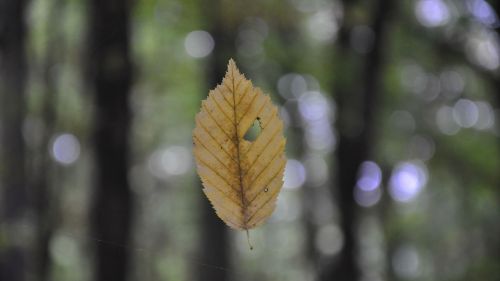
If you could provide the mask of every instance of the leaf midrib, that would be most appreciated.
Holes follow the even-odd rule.
[[[240,144],[238,127],[239,123],[237,120],[236,103],[235,88],[234,65],[231,69],[231,73],[232,91],[231,91],[233,98],[233,112],[235,131],[235,137],[237,152],[238,175],[239,177],[240,192],[242,205],[243,225],[244,229],[248,230],[247,223],[247,207],[244,190],[243,184],[241,164],[240,153]]]

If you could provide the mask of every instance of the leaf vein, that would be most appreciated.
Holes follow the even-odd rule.
[[[258,178],[265,170],[276,158],[276,157],[280,155],[281,152],[278,149],[278,152],[274,154],[272,158],[261,170],[258,174],[258,175],[253,178],[251,183],[247,186],[249,186],[249,190],[251,190],[253,185],[257,180]]]
[[[213,139],[216,144],[219,144],[217,140],[204,125],[203,122],[200,121],[199,124],[200,122],[201,127],[204,131],[206,133]],[[229,157],[231,160],[237,164],[236,160],[233,157],[230,153],[223,148],[221,150],[225,152]]]
[[[241,96],[240,100],[239,98],[237,105],[236,103],[236,108],[238,108],[244,98],[247,94],[248,92],[252,87],[253,86],[249,83],[247,87],[245,89],[242,95]]]
[[[209,110],[207,108],[206,111],[209,116],[219,128],[224,134],[228,139],[232,139],[228,134],[223,128],[211,114]],[[200,121],[201,123],[201,120]]]
[[[211,151],[198,137],[194,136],[195,138],[205,149],[207,151],[225,168],[228,172],[228,173],[232,174],[232,170],[228,167],[227,167],[225,163],[220,160],[217,156],[215,152]]]
[[[255,215],[261,210],[269,203],[274,199],[275,199],[277,194],[278,194],[280,190],[278,187],[269,197],[266,201],[257,208],[255,209],[256,211],[252,214],[250,216],[247,220],[247,222],[250,222]]]
[[[219,172],[207,163],[200,159],[198,159],[199,162],[208,169],[212,171],[214,173],[220,178],[234,191],[238,193],[240,192],[236,189],[235,189],[233,185],[228,182],[226,178],[219,174]]]
[[[228,119],[230,123],[234,125],[234,121],[230,119],[230,118],[225,112],[222,108],[222,107],[218,102],[216,98],[215,97],[213,98],[214,102],[218,108],[226,118],[227,119]]]
[[[281,171],[286,164],[286,162],[284,162],[273,176],[263,185],[264,187],[264,188],[270,184],[281,172]],[[257,197],[262,193],[258,192],[257,193],[249,202],[250,205],[253,201],[255,201]]]
[[[235,117],[235,121],[236,123],[237,121],[236,125],[239,125],[241,121],[247,114],[251,107],[255,101],[256,97],[257,99],[258,94],[256,93],[252,98],[249,104],[246,109],[244,114],[242,114],[240,118],[236,121],[236,115]],[[236,108],[235,109],[236,111]]]
[[[213,187],[213,189],[217,191],[227,198],[232,202],[236,204],[237,206],[241,207],[241,203],[236,200],[232,197],[230,196],[222,190],[219,188],[215,186],[218,186],[214,184],[209,180],[205,180],[209,186]],[[231,213],[233,213],[232,210]],[[230,211],[229,209],[228,211]]]
[[[247,172],[251,170],[256,162],[258,162],[258,160],[262,154],[263,154],[265,150],[269,145],[276,137],[279,134],[277,133],[281,130],[278,129],[273,135],[270,139],[263,147],[262,151],[260,151],[254,161],[252,162],[247,170]],[[278,152],[279,154],[279,149]]]

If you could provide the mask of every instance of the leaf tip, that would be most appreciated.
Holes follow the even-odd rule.
[[[231,73],[232,77],[234,74],[238,74],[240,73],[235,61],[233,58],[230,58],[228,64],[227,72],[230,73]]]

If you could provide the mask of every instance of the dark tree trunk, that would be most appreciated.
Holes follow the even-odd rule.
[[[229,234],[227,230],[228,227],[217,217],[207,198],[201,198],[201,239],[199,248],[201,261],[198,265],[196,280],[216,281],[220,280],[222,281],[229,280],[228,272],[229,264],[229,246]]]
[[[203,281],[225,281],[230,279],[229,244],[230,242],[228,228],[217,216],[214,210],[206,197],[202,193],[200,185],[201,215],[201,227],[199,251],[200,258],[202,262],[198,266],[196,280]],[[217,84],[221,83],[226,71],[227,65],[229,60],[235,53],[235,29],[224,24],[221,1],[214,1],[208,5],[202,1],[200,3],[205,10],[206,19],[211,29],[208,30],[213,37],[215,42],[215,47],[213,52],[209,58],[206,65],[205,73],[207,84],[206,92],[202,98],[205,99],[209,89],[215,88]],[[209,267],[204,264],[209,264]]]
[[[89,35],[90,45],[88,62],[89,66],[88,72],[94,92],[95,108],[93,143],[95,147],[95,161],[96,177],[91,218],[92,222],[92,237],[105,242],[96,244],[95,271],[95,280],[104,281],[114,280],[118,281],[127,280],[129,269],[129,263],[131,232],[132,196],[127,176],[129,152],[129,137],[131,114],[129,103],[130,88],[132,77],[129,41],[129,30],[130,2],[125,0],[90,0],[90,22]]]
[[[384,39],[386,35],[386,26],[390,13],[394,9],[392,0],[381,0],[374,2],[374,17],[372,27],[374,35],[372,50],[362,58],[362,69],[357,73],[346,73],[351,77],[344,77],[345,81],[338,83],[334,90],[336,94],[339,108],[339,142],[336,153],[336,158],[338,165],[336,174],[338,180],[337,187],[333,190],[337,197],[338,206],[340,215],[340,224],[344,238],[344,244],[335,266],[323,272],[322,280],[356,281],[361,279],[361,270],[357,260],[359,245],[357,237],[357,228],[359,217],[359,211],[354,198],[354,189],[356,184],[358,169],[363,161],[370,160],[376,136],[375,126],[376,122],[376,114],[379,104],[381,85]],[[343,56],[351,59],[351,65],[355,59],[349,45],[349,38],[350,26],[344,25],[340,31],[338,52]],[[347,9],[352,8],[352,3],[345,2],[345,14],[347,18],[352,12]],[[361,76],[361,81],[355,80]]]
[[[500,79],[498,75],[494,75],[493,85],[495,96],[495,101],[498,109],[499,107],[500,109]],[[497,17],[500,17],[500,1],[496,0],[489,0],[489,2],[492,7],[497,15]],[[500,40],[500,25],[497,21],[496,24],[495,28],[494,26],[494,31],[496,32],[497,36],[497,40]],[[497,244],[496,257],[498,259],[500,259],[500,242],[499,244],[497,240]],[[498,199],[500,202],[500,195],[497,195]],[[496,188],[500,187],[498,183]],[[500,126],[497,122],[496,126]],[[500,140],[499,138],[499,142],[500,144]]]
[[[498,107],[500,107],[500,76],[499,78],[497,74],[494,80],[494,86],[496,89],[495,96],[496,102]],[[489,2],[491,6],[497,15],[497,17],[500,17],[500,1],[496,0],[489,0]],[[500,40],[500,27],[500,23],[496,22],[493,30],[495,31],[498,36],[497,35],[497,40]],[[496,43],[500,43],[500,41],[499,42]]]
[[[0,103],[2,107],[0,111],[0,179],[1,197],[0,208],[0,234],[2,238],[2,244],[0,248],[0,280],[18,281],[26,279],[27,263],[28,256],[26,246],[26,242],[16,239],[26,218],[28,206],[28,191],[25,179],[25,146],[22,134],[22,129],[25,110],[26,56],[25,51],[25,16],[26,2],[22,0],[15,1],[7,0],[0,0]]]

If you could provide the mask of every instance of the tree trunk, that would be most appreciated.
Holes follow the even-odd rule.
[[[93,129],[93,144],[95,148],[95,159],[96,179],[91,217],[92,229],[92,237],[104,242],[96,244],[95,271],[95,280],[104,281],[114,280],[118,281],[127,280],[129,269],[129,263],[131,232],[132,196],[127,176],[129,152],[129,137],[131,114],[129,99],[132,76],[132,68],[129,49],[129,30],[130,2],[119,0],[90,0],[90,6],[89,39],[90,43],[88,72],[94,92],[95,110]]]
[[[495,94],[495,101],[498,109],[499,107],[500,109],[500,79],[497,74],[493,82],[494,84],[493,86]],[[500,18],[500,2],[497,0],[489,0],[489,3],[495,12],[498,18],[499,16]],[[496,32],[497,36],[497,43],[500,43],[498,41],[500,37],[500,25],[497,21],[495,24],[494,31]],[[500,243],[497,242],[497,247],[495,256],[497,260],[500,259]],[[500,194],[497,193],[498,200],[500,201]],[[498,129],[499,124],[497,123],[496,125]],[[497,188],[499,187],[497,183]]]
[[[230,242],[228,228],[217,216],[205,195],[202,195],[201,187],[200,185],[201,215],[201,234],[199,243],[200,257],[202,261],[198,266],[196,280],[203,281],[225,281],[230,279],[229,273],[231,266],[229,260],[229,244]],[[215,47],[213,52],[209,58],[206,65],[205,74],[207,85],[206,93],[220,83],[225,74],[229,58],[235,55],[235,29],[224,24],[221,1],[214,1],[205,8],[205,16],[211,29],[207,31],[213,36],[215,43]],[[200,4],[203,8],[207,4],[201,0]],[[210,267],[203,265],[208,263]],[[203,95],[203,99],[207,97]]]
[[[336,152],[336,158],[338,166],[336,175],[338,179],[337,187],[332,191],[337,197],[340,219],[340,225],[344,239],[344,244],[335,266],[323,272],[321,280],[356,281],[361,279],[361,269],[357,260],[359,245],[357,237],[357,230],[359,211],[354,198],[354,190],[357,179],[358,169],[363,161],[370,160],[376,134],[375,128],[377,111],[379,104],[381,85],[383,55],[382,50],[386,33],[386,25],[390,12],[394,9],[392,0],[379,0],[375,2],[374,18],[372,26],[374,37],[372,49],[363,59],[362,64],[363,69],[357,73],[348,73],[349,77],[345,77],[348,83],[344,81],[335,87],[334,92],[337,96],[339,115],[338,123],[339,127],[339,142]],[[345,57],[354,60],[349,44],[349,26],[344,25],[340,30],[339,43],[339,57]],[[344,2],[346,18],[351,14],[352,3]],[[354,78],[361,77],[361,83]],[[353,61],[347,62],[352,65]]]
[[[495,96],[495,100],[497,104],[498,107],[500,107],[500,77],[493,75],[494,78],[495,76],[493,83],[495,84],[493,85],[496,89]],[[500,1],[494,0],[489,0],[490,4],[493,9],[498,17],[500,17]],[[500,45],[500,25],[497,21],[493,29],[497,35],[497,43],[499,43]]]
[[[16,281],[25,280],[26,276],[28,256],[26,242],[19,239],[19,235],[26,231],[22,227],[26,222],[28,205],[28,191],[25,179],[25,146],[22,134],[22,129],[25,110],[26,59],[25,48],[25,14],[26,2],[22,0],[15,1],[7,0],[0,0],[0,103],[2,107],[0,114],[0,186],[1,190],[0,215],[0,234],[2,238],[2,244],[0,248],[0,280]]]

